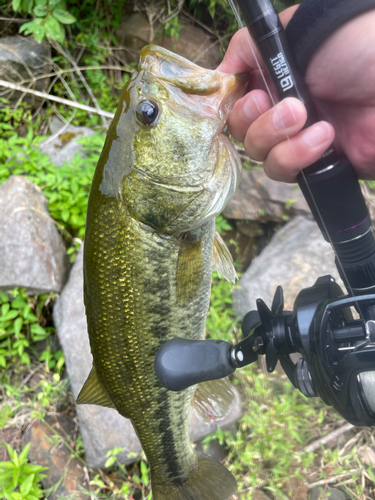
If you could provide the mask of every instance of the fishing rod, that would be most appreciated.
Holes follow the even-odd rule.
[[[356,426],[375,426],[375,240],[372,233],[372,225],[355,171],[347,157],[338,154],[332,145],[317,162],[300,171],[297,180],[323,236],[332,246],[338,271],[349,293],[345,295],[339,286],[331,276],[320,277],[313,286],[302,290],[297,297],[292,311],[284,311],[283,290],[278,286],[270,310],[261,298],[257,300],[257,310],[248,312],[242,322],[242,332],[245,338],[235,346],[227,342],[216,340],[191,341],[177,338],[166,343],[155,357],[155,371],[162,384],[170,390],[179,391],[197,383],[224,377],[257,360],[259,355],[266,355],[267,371],[272,372],[279,361],[291,383],[307,397],[319,396],[327,405],[332,405],[343,417]],[[302,78],[298,73],[280,20],[271,0],[237,0],[251,37],[259,52],[279,100],[289,97],[300,98],[307,110],[306,128],[320,119]],[[298,353],[302,356],[294,363],[291,358],[291,353]],[[352,309],[359,313],[359,318],[353,318]]]

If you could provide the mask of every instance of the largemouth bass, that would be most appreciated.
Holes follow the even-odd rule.
[[[225,467],[206,456],[195,452],[190,445],[188,431],[189,410],[194,389],[190,388],[178,393],[171,392],[162,387],[154,372],[154,356],[166,341],[176,336],[192,339],[203,339],[209,303],[212,269],[217,269],[229,279],[236,277],[229,253],[216,231],[214,219],[233,195],[239,181],[241,168],[233,146],[222,130],[231,107],[244,91],[244,79],[214,71],[208,71],[162,48],[150,45],[142,50],[138,68],[125,87],[96,169],[89,198],[84,253],[84,296],[93,364],[92,370],[76,402],[113,407],[132,422],[150,464],[153,500],[227,500],[236,490],[235,480]]]

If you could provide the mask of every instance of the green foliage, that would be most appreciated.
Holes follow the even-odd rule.
[[[52,217],[57,223],[59,228],[63,228],[73,237],[83,238],[85,225],[89,189],[99,155],[105,140],[104,136],[97,134],[87,138],[82,138],[78,140],[83,146],[88,155],[83,162],[81,155],[77,153],[70,164],[65,163],[57,169],[47,156],[40,152],[38,148],[39,141],[44,138],[35,137],[32,127],[29,125],[26,137],[21,137],[13,131],[6,129],[6,137],[0,139],[0,184],[8,179],[10,175],[24,175],[31,181],[41,187],[48,201],[48,209]]]
[[[49,468],[36,465],[28,464],[28,455],[30,448],[30,444],[26,445],[19,455],[8,443],[7,448],[11,460],[0,462],[0,495],[7,500],[37,500],[43,496],[43,492],[39,485],[40,481],[45,477],[41,472]]]
[[[98,474],[90,481],[90,485],[96,487],[94,493],[98,496],[103,491],[110,490],[115,498],[123,498],[126,500],[133,497],[134,490],[140,490],[142,499],[146,500],[151,500],[152,496],[150,489],[150,468],[145,458],[142,458],[139,463],[135,466],[132,474],[130,474],[125,466],[120,463],[117,457],[119,453],[124,452],[123,448],[117,447],[107,452],[107,459],[105,465],[106,468],[112,468],[112,470],[116,471],[118,478],[123,481],[121,485],[116,484],[112,481],[105,481],[104,477]]]
[[[221,234],[224,231],[228,231],[232,229],[226,218],[221,215],[218,215],[215,222],[217,231]]]
[[[235,435],[229,432],[219,431],[216,435],[222,442],[224,439],[230,451],[226,464],[238,480],[239,490],[246,491],[239,498],[244,499],[251,498],[251,493],[258,487],[262,487],[268,490],[277,498],[289,498],[286,494],[288,480],[292,477],[299,477],[302,472],[312,465],[314,454],[301,454],[300,450],[306,441],[310,423],[317,425],[322,422],[323,414],[307,403],[307,399],[288,382],[281,382],[262,374],[257,371],[257,367],[253,365],[244,369],[237,373],[237,383],[241,382],[241,386],[247,392],[242,395],[247,408],[240,421],[238,430]],[[206,443],[212,438],[208,437]]]
[[[33,20],[22,25],[18,32],[33,35],[36,41],[40,43],[45,38],[55,40],[61,44],[65,42],[65,32],[64,25],[69,25],[76,22],[76,18],[66,10],[66,2],[62,0],[12,0],[12,7],[15,12],[19,11],[33,16]]]
[[[51,297],[47,295],[41,295],[38,297],[29,297],[24,291],[16,288],[8,293],[8,295],[0,291],[0,368],[7,368],[8,362],[16,362],[22,365],[30,365],[30,350],[31,342],[39,342],[47,339],[54,330],[52,327],[45,327],[41,326],[38,316],[46,300]],[[61,370],[63,364],[62,360],[59,365]],[[56,365],[56,361],[51,367]]]
[[[209,311],[206,322],[206,331],[208,337],[227,341],[234,341],[237,330],[238,322],[231,307],[233,302],[232,295],[234,284],[229,282],[224,278],[220,279],[217,272],[214,272],[214,277],[211,292],[211,297]]]

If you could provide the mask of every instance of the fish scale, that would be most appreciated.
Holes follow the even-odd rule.
[[[221,133],[225,123],[225,116],[243,89],[232,75],[209,72],[165,50],[151,46],[142,51],[140,65],[124,90],[117,112],[111,126],[93,179],[88,206],[84,252],[84,294],[90,344],[93,357],[93,368],[76,402],[110,406],[131,420],[150,464],[154,500],[227,500],[235,490],[235,480],[222,465],[194,451],[190,445],[188,423],[194,387],[178,392],[171,392],[162,387],[154,372],[154,361],[156,354],[165,342],[177,336],[194,340],[203,339],[209,303],[214,250],[216,244],[216,255],[226,261],[222,268],[219,257],[215,267],[232,280],[235,276],[229,252],[215,230],[214,218],[218,210],[234,191],[239,178],[239,166],[234,158],[231,143]],[[137,113],[139,103],[146,103],[152,109],[158,109],[156,126],[149,127]],[[155,75],[157,62],[162,72],[165,59],[172,61],[177,69],[171,82]],[[203,81],[178,81],[176,75],[180,70],[203,74]],[[195,97],[193,89],[196,83],[200,94]],[[214,89],[203,93],[204,84]],[[226,104],[227,94],[232,95],[230,103]],[[196,106],[192,105],[192,98],[197,98]]]
[[[148,457],[156,475],[166,455],[171,462],[179,462],[178,455],[190,463],[194,454],[186,458],[186,449],[190,448],[188,434],[188,417],[192,390],[175,394],[162,389],[153,371],[153,358],[163,343],[177,335],[186,336],[186,331],[190,330],[188,338],[203,338],[205,317],[202,311],[202,302],[208,307],[210,287],[202,286],[203,291],[189,305],[176,303],[176,280],[175,265],[180,247],[178,237],[164,237],[132,219],[118,201],[114,199],[112,210],[100,210],[93,225],[88,220],[85,244],[85,269],[91,269],[89,276],[85,275],[86,291],[86,304],[91,347],[99,379],[107,389],[109,397],[119,412],[132,420]],[[158,444],[154,445],[152,422],[157,422],[156,427],[167,420],[174,411],[180,425],[175,425],[175,432],[170,433],[171,426],[166,426]],[[212,247],[213,222],[208,222],[205,226],[211,226],[211,235],[203,228],[204,239],[212,241],[210,247],[205,244],[207,264],[211,261]],[[155,391],[159,392],[163,410],[161,412],[155,401]],[[127,395],[124,403],[123,392],[124,388],[117,382],[125,378]],[[178,446],[182,449],[176,452],[176,460],[170,460],[170,451]],[[210,266],[207,265],[206,282],[211,280]],[[102,238],[109,230],[116,238]],[[165,309],[173,309],[173,316],[165,315]],[[161,308],[159,314],[155,310],[156,306]],[[155,410],[158,414],[156,419],[152,414]],[[105,257],[111,255],[110,263]],[[185,465],[180,469],[187,470]]]

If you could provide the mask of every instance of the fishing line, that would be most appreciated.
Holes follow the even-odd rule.
[[[283,130],[293,153],[297,163],[300,172],[304,182],[314,204],[315,208],[337,260],[344,277],[346,281],[345,285],[348,290],[350,295],[354,298],[358,312],[362,320],[364,321],[361,311],[355,297],[354,292],[350,284],[346,273],[339,256],[336,250],[329,232],[327,229],[325,222],[317,203],[308,183],[302,166],[283,121],[279,110],[276,106],[275,110],[282,125]],[[273,106],[275,107],[276,103],[266,79],[264,73],[254,49],[249,32],[246,28],[246,38],[255,61]],[[228,0],[228,1],[237,21],[239,28],[242,29],[245,27],[242,21],[238,11],[234,3],[234,0]]]

